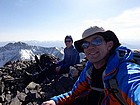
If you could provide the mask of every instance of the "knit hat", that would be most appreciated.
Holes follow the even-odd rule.
[[[111,41],[115,42],[114,43],[114,45],[112,49],[113,49],[113,50],[119,46],[120,46],[119,40],[118,39],[114,32],[113,32],[109,30],[105,31],[102,27],[94,26],[92,27],[91,27],[85,30],[82,35],[82,39],[78,40],[74,42],[75,48],[76,48],[78,52],[84,52],[84,50],[81,46],[83,43],[84,39],[91,36],[96,34],[97,35],[101,35],[104,39],[106,42]]]

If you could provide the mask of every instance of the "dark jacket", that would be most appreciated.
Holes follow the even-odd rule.
[[[80,63],[80,58],[79,53],[74,47],[73,45],[72,47],[68,48],[66,47],[64,50],[64,59],[62,61],[58,62],[58,66],[61,66],[61,69],[69,68],[70,66],[74,66],[76,64]]]

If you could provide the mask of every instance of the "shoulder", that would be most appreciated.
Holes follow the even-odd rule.
[[[125,67],[129,70],[139,70],[140,72],[140,65],[134,62],[128,61],[125,62],[121,64],[120,65],[121,68],[125,68]]]
[[[73,52],[79,53],[75,47],[73,47],[72,51],[73,49]]]
[[[118,73],[118,78],[123,77],[127,77],[125,78],[129,77],[127,78],[137,77],[137,75],[140,75],[140,65],[137,64],[132,62],[124,62],[120,64],[119,67],[118,71],[117,75]]]

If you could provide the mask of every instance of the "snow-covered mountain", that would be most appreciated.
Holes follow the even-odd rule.
[[[6,63],[10,61],[21,60],[34,60],[34,56],[37,55],[39,56],[40,55],[45,53],[53,55],[61,60],[63,57],[63,48],[51,47],[44,47],[29,45],[25,43],[21,42],[17,42],[13,43],[9,43],[2,47],[0,47],[0,67],[1,67]]]

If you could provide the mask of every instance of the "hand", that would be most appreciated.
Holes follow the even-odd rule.
[[[53,61],[55,64],[59,64],[57,63],[60,61],[57,60]]]
[[[41,104],[42,105],[56,105],[55,101],[51,100],[47,101],[46,101]]]
[[[79,72],[75,67],[71,66],[70,67],[70,71],[69,72],[72,77],[74,77],[78,76]]]
[[[57,68],[56,66],[56,71],[58,74],[59,70],[60,72],[61,66],[58,66]]]

